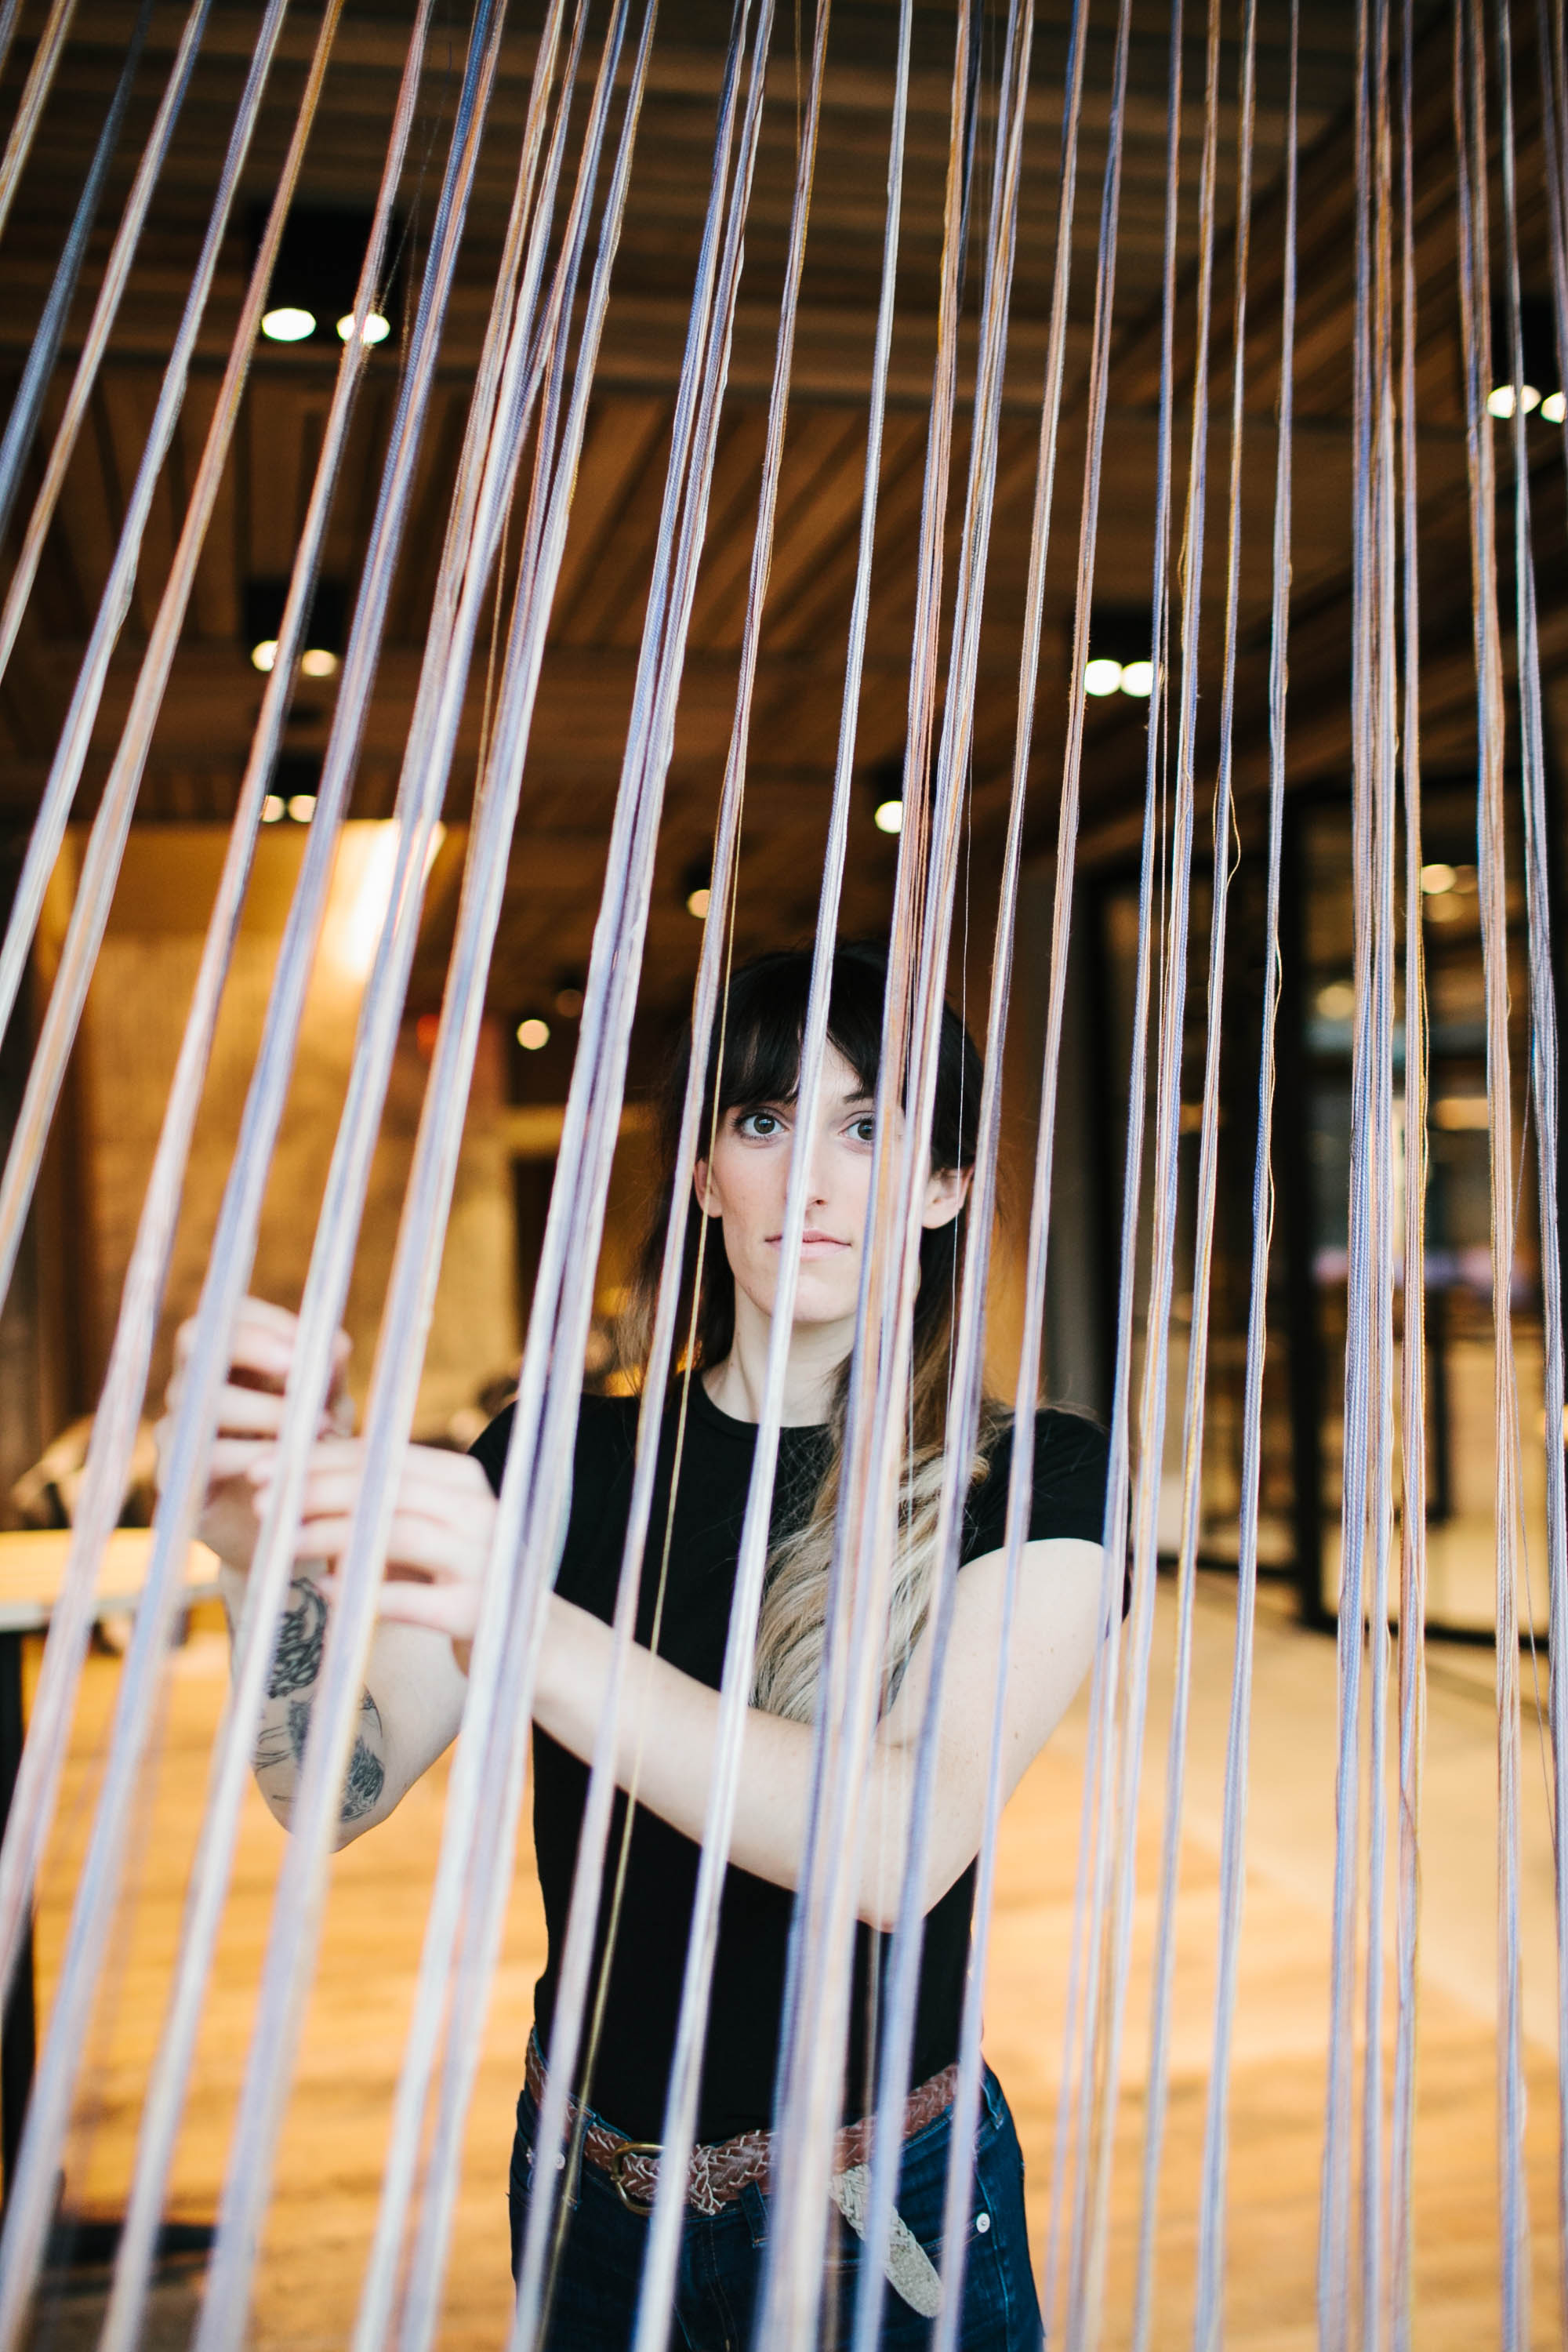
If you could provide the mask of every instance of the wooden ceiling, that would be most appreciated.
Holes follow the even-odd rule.
[[[525,781],[491,1000],[515,1013],[586,960],[639,638],[730,11],[716,0],[666,0]],[[837,0],[753,736],[740,925],[743,947],[810,926],[837,736],[865,439],[865,398],[882,239],[895,10],[892,0]],[[218,0],[0,701],[0,808],[25,824],[47,770],[189,280],[260,8]],[[1289,769],[1293,782],[1345,774],[1350,743],[1351,332],[1353,314],[1353,8],[1303,8]],[[729,730],[796,143],[796,11],[780,8],[713,501],[694,614],[648,947],[648,1003],[676,1003],[690,983],[697,929],[682,905],[681,877],[709,841]],[[233,810],[260,682],[246,657],[242,591],[247,580],[287,572],[331,394],[332,353],[260,346],[143,789],[140,814],[224,821]],[[1454,214],[1450,14],[1421,11],[1415,57],[1424,752],[1434,772],[1463,765],[1474,743]],[[891,411],[885,444],[858,759],[868,781],[902,743],[952,59],[951,6],[919,6]],[[1038,24],[994,530],[986,597],[973,786],[976,908],[1001,828],[1016,719],[1016,683],[1050,289],[1067,21],[1066,0],[1044,0]],[[390,810],[449,496],[528,102],[540,0],[513,1],[354,798],[357,814]],[[1147,608],[1156,454],[1166,92],[1171,67],[1167,7],[1136,1],[1114,310],[1114,356],[1094,599]],[[1286,0],[1262,0],[1247,350],[1237,773],[1245,794],[1264,782],[1287,92]],[[127,706],[235,326],[250,258],[250,218],[269,194],[320,19],[300,8],[284,31],[114,662],[80,805],[90,810]],[[1048,848],[1055,834],[1084,451],[1086,367],[1115,15],[1094,6],[1075,228],[1068,373],[1034,740],[1030,837]],[[0,251],[0,398],[27,350],[133,16],[132,0],[81,0],[41,135]],[[369,204],[402,67],[410,8],[349,1],[307,162],[301,200]],[[1239,11],[1227,0],[1207,501],[1203,723],[1211,761],[1223,601]],[[402,195],[410,283],[422,262],[463,53],[459,0],[437,7]],[[395,338],[372,358],[330,530],[324,574],[352,587],[363,552],[397,383]],[[184,12],[160,1],[51,394],[46,434],[59,405]],[[1085,764],[1086,854],[1120,854],[1135,834],[1143,785],[1142,708],[1091,707]],[[1531,425],[1543,648],[1553,670],[1568,661],[1562,437]],[[1204,68],[1202,10],[1190,5],[1184,53],[1181,382],[1190,385]],[[1527,295],[1548,290],[1546,221],[1534,74],[1520,69],[1521,268]],[[857,807],[844,921],[850,929],[886,920],[894,849]],[[458,860],[443,860],[431,903],[416,998],[434,1002]],[[482,724],[484,655],[476,663],[448,804],[456,824],[467,814]],[[319,754],[331,715],[331,687],[301,682],[287,739],[291,755]],[[0,128],[10,120],[43,18],[42,0],[26,0],[21,38],[0,85]],[[1000,16],[987,14],[982,68],[988,142],[1001,51]],[[973,349],[978,267],[968,273],[966,355]],[[1533,11],[1519,11],[1522,58],[1533,59]],[[966,438],[955,442],[953,509],[961,502]],[[1178,477],[1184,478],[1187,412],[1176,423]]]

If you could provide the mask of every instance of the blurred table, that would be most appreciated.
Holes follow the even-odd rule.
[[[24,1745],[23,1637],[47,1629],[63,1589],[71,1539],[70,1529],[8,1532],[0,1531],[0,1833],[8,1819]],[[13,2176],[36,2064],[36,2006],[32,1933],[29,1923],[0,2030],[0,2165],[7,2189]],[[102,1554],[94,1602],[94,1622],[135,1612],[142,1594],[153,1538],[148,1529],[115,1529]],[[219,1596],[219,1561],[205,1546],[192,1544],[185,1565],[184,1604]],[[56,2232],[75,2261],[107,2260],[112,2250],[107,2236],[101,2248],[95,2242],[104,2231],[118,2236],[114,2224],[68,2223],[62,2219]]]

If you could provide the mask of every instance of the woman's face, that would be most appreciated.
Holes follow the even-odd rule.
[[[874,1103],[849,1063],[830,1043],[826,1048],[809,1171],[794,1318],[796,1327],[854,1322],[868,1208],[874,1135]],[[775,1300],[795,1112],[793,1102],[726,1112],[720,1120],[710,1161],[698,1163],[693,1178],[699,1205],[719,1221],[738,1294],[765,1317],[771,1317]],[[937,1227],[958,1215],[967,1187],[967,1174],[947,1171],[928,1178],[922,1217],[925,1226]]]

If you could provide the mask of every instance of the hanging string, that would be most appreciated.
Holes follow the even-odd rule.
[[[466,530],[449,531],[399,792],[397,848],[390,911],[362,1008],[354,1066],[300,1310],[298,1350],[279,1446],[279,1474],[251,1573],[272,1572],[271,1548],[282,1570],[292,1549],[310,1430],[325,1387],[332,1333],[341,1313],[417,932],[423,874],[450,765],[460,705],[535,388],[526,365],[584,22],[580,7],[556,107],[556,129],[534,203],[526,260],[514,300],[503,286],[488,331],[492,367],[501,362],[493,402],[471,416],[463,490],[453,511]],[[201,2336],[205,2346],[232,2343],[243,2321],[254,2243],[266,2197],[302,2011],[301,1966],[314,1956],[329,1857],[337,1838],[341,1790],[363,1689],[381,1561],[365,1551],[366,1531],[384,1547],[408,1429],[384,1400],[388,1364],[403,1367],[417,1343],[416,1269],[405,1257],[395,1306],[405,1320],[401,1333],[384,1321],[365,1442],[363,1481],[335,1594],[290,1822],[291,1837],[279,1886],[248,2070],[251,2096],[231,2155]]]
[[[935,363],[928,442],[905,759],[905,822],[900,831],[877,1087],[867,1247],[861,1263],[824,1665],[814,1738],[811,1830],[796,1895],[775,2106],[780,2159],[758,2322],[763,2336],[807,2336],[815,2325],[828,2221],[832,2138],[842,2102],[850,1971],[864,1846],[865,1812],[861,1798],[880,1696],[879,1662],[902,1445],[919,1205],[910,1181],[929,1146],[936,1033],[931,1019],[945,983],[945,948],[937,970],[922,919],[927,857],[949,859],[961,780],[939,766],[934,808],[928,803],[949,467],[956,392],[956,352],[971,72],[974,64],[968,6],[957,16]],[[982,416],[985,363],[999,367],[1005,347],[1005,307],[990,299],[984,307],[975,414]],[[972,547],[990,511],[987,490],[966,514],[960,583],[975,580]],[[994,204],[988,236],[987,289],[994,297],[1005,206]],[[954,646],[963,635],[963,604],[955,608]]]
[[[1414,2151],[1420,1898],[1419,1843],[1426,1706],[1425,1638],[1426,1513],[1425,1326],[1428,1042],[1420,877],[1423,864],[1419,736],[1419,632],[1415,356],[1415,331],[1413,60],[1415,41],[1413,0],[1404,0],[1401,53],[1401,299],[1400,476],[1404,667],[1403,782],[1405,826],[1405,1208],[1401,1421],[1402,1511],[1399,1612],[1399,1869],[1396,1925],[1396,2008],[1389,2190],[1391,2335],[1394,2352],[1409,2352],[1413,2341]]]
[[[1281,344],[1275,492],[1270,640],[1268,838],[1264,976],[1247,1335],[1244,1386],[1236,1632],[1222,1816],[1214,2038],[1208,2085],[1197,2240],[1197,2274],[1193,2341],[1195,2352],[1216,2352],[1222,2339],[1228,2152],[1228,2098],[1245,1873],[1245,1843],[1261,1479],[1262,1420],[1268,1264],[1273,1209],[1271,1150],[1280,981],[1279,927],[1284,817],[1287,652],[1290,571],[1299,100],[1299,0],[1291,2],[1281,290]]]
[[[25,968],[25,959],[89,745],[111,655],[130,604],[156,481],[173,439],[225,229],[263,96],[289,0],[270,0],[252,58],[204,241],[117,545],[28,847],[0,963],[0,1024],[9,1020]],[[0,1189],[0,1298],[6,1295],[39,1162],[108,910],[133,793],[138,736],[152,724],[148,705],[159,667],[172,658],[175,611],[183,615],[175,563],[147,651],[119,758],[100,803],[41,1034],[37,1040]],[[208,446],[231,433],[251,348],[236,342]],[[0,670],[7,662],[32,575],[25,551],[0,623]],[[195,506],[181,541],[181,560],[194,564],[205,519],[193,530]],[[258,283],[253,272],[247,317]],[[297,173],[300,141],[290,150]]]
[[[1375,607],[1368,576],[1375,550],[1372,448],[1373,428],[1371,343],[1373,36],[1366,0],[1361,0],[1357,21],[1356,148],[1357,152],[1352,651],[1352,831],[1355,996],[1348,1212],[1347,1334],[1366,1333],[1364,1348],[1347,1340],[1344,1370],[1344,1444],[1338,1618],[1339,1742],[1331,1980],[1330,2067],[1323,2156],[1318,2280],[1320,2330],[1326,2352],[1340,2352],[1349,2342],[1352,2214],[1354,2183],[1352,2118],[1355,1944],[1360,1839],[1362,1689],[1365,1563],[1377,1322],[1377,1174],[1373,1128],[1377,1079],[1374,1068],[1375,905],[1372,891],[1378,860],[1373,746]],[[1371,1926],[1369,1967],[1380,1966],[1381,1917]],[[1374,1811],[1383,1802],[1382,1784],[1374,1782],[1371,1800]]]
[[[1165,2119],[1194,1594],[1201,1526],[1209,1313],[1217,1181],[1220,1056],[1224,1031],[1225,958],[1233,854],[1233,761],[1236,661],[1238,627],[1247,301],[1250,238],[1257,26],[1256,0],[1250,0],[1245,16],[1239,98],[1226,598],[1219,751],[1213,817],[1214,848],[1206,1022],[1186,1392],[1184,1408],[1182,1528],[1177,1563],[1178,1622],[1165,1785],[1165,1822],[1152,1977],[1151,2030],[1138,2266],[1134,2294],[1133,2346],[1143,2352],[1152,2318],[1155,2219]]]
[[[1568,1511],[1563,1491],[1563,1455],[1552,1438],[1559,1427],[1568,1435],[1568,1412],[1563,1403],[1562,1210],[1557,1185],[1561,1143],[1555,992],[1550,952],[1553,876],[1548,832],[1532,788],[1526,797],[1525,839],[1532,1001],[1532,1075],[1539,1139],[1542,1275],[1545,1349],[1542,1381],[1547,1444],[1547,1543],[1551,1654],[1549,1696],[1552,1742],[1553,1861],[1558,1949],[1558,2047],[1568,2050],[1568,1534],[1558,1532]],[[1561,8],[1550,21],[1545,0],[1538,0],[1537,23],[1542,113],[1543,162],[1548,198],[1554,319],[1560,380],[1568,381],[1568,233],[1565,228],[1563,23]],[[1564,2309],[1568,2304],[1568,2076],[1559,2068],[1559,2279]],[[1532,631],[1534,627],[1534,564],[1526,562],[1522,572]]]
[[[1528,2212],[1523,2185],[1523,2105],[1519,1958],[1520,1839],[1519,1803],[1520,1706],[1517,1604],[1519,1496],[1517,1405],[1511,1330],[1511,1286],[1514,1254],[1511,1087],[1509,1043],[1504,792],[1504,695],[1497,588],[1494,450],[1487,398],[1492,383],[1485,47],[1480,10],[1468,5],[1455,15],[1456,145],[1478,701],[1479,892],[1486,999],[1497,1475],[1497,1675],[1499,1799],[1498,2100],[1501,2342],[1509,2352],[1529,2340]]]
[[[125,285],[152,196],[189,83],[212,0],[195,0],[101,283],[92,317],[0,615],[0,677],[6,671],[37,575],[37,566]],[[38,810],[0,948],[0,1028],[8,1023],[16,1003],[47,884],[56,864],[79,774],[56,759]],[[182,352],[187,359],[202,309],[193,284],[153,421],[153,435],[171,431],[183,393]],[[247,80],[228,154],[247,141],[262,87],[253,72]],[[210,223],[203,254],[215,260],[218,240]],[[264,22],[276,35],[281,11],[272,8]],[[128,576],[115,593],[121,600],[130,592]],[[114,601],[107,590],[99,624]],[[120,577],[119,558],[109,589]],[[227,209],[221,187],[217,205]],[[232,194],[232,172],[224,183]]]
[[[45,304],[0,442],[0,541],[7,533],[26,458],[33,438],[102,194],[104,181],[119,142],[129,97],[142,56],[153,0],[141,0],[118,79],[85,179],[47,299]]]
[[[1369,480],[1371,575],[1367,582],[1369,664],[1365,746],[1371,764],[1376,895],[1373,909],[1373,1091],[1370,1168],[1375,1321],[1370,1332],[1375,1410],[1370,1462],[1374,1566],[1369,1615],[1368,1864],[1366,2007],[1363,2060],[1361,2218],[1363,2342],[1381,2331],[1384,2313],[1383,2061],[1387,1815],[1386,1789],[1387,1705],[1391,1659],[1389,1619],[1394,1455],[1394,1152],[1393,1076],[1396,939],[1394,925],[1397,643],[1394,536],[1396,488],[1393,405],[1392,165],[1388,115],[1389,0],[1376,0],[1370,54],[1369,186],[1372,266],[1366,359],[1370,453]]]
[[[1568,1642],[1568,1496],[1566,1492],[1562,1234],[1558,1184],[1560,1122],[1557,1007],[1552,957],[1552,846],[1546,814],[1545,748],[1524,403],[1516,391],[1510,436],[1513,478],[1516,644],[1531,1016],[1531,1077],[1535,1120],[1543,1351],[1542,1378],[1548,1592],[1557,1637]],[[1519,252],[1519,213],[1510,26],[1504,9],[1497,18],[1505,267],[1510,382],[1517,387],[1524,383]],[[1568,1913],[1564,1910],[1563,1807],[1568,1790],[1568,1708],[1559,1651],[1552,1661],[1554,1873],[1558,1893],[1559,2033],[1568,2017]],[[1568,2299],[1568,2073],[1558,2069],[1560,2285]],[[1552,61],[1546,58],[1542,131],[1546,144],[1553,143]],[[1561,183],[1553,209],[1554,276],[1563,288]],[[1561,2033],[1559,2050],[1568,2050],[1568,2033]]]
[[[78,0],[52,0],[49,15],[40,37],[0,163],[0,236],[3,235],[19,182],[71,27]]]
[[[603,1887],[603,1867],[616,1785],[616,1729],[637,1608],[679,1302],[686,1220],[671,1213],[639,1417],[634,1479],[616,1597],[613,1675],[593,1763],[578,1847],[542,2103],[533,2149],[534,2178],[564,2188],[579,2159],[583,2110],[579,2109],[566,2165],[557,2164],[565,2130],[569,2086],[578,2080],[578,2053]],[[795,192],[742,646],[739,688],[715,836],[711,905],[695,991],[690,1049],[671,1196],[677,1202],[688,1197],[731,929],[716,911],[732,908],[752,696],[773,543],[801,273],[820,122],[829,11],[818,8],[803,137],[797,140]],[[541,2333],[545,2302],[545,2241],[558,2246],[565,2218],[548,2196],[533,2199],[523,2244],[513,2341],[530,2344]],[[625,1825],[595,2000],[595,2035],[618,1926],[637,1779],[634,1771],[626,1788]],[[679,1473],[682,1429],[678,1432],[656,1612],[658,1622],[668,1561],[674,1494]],[[842,872],[843,826],[830,845],[824,895],[837,906],[832,879]],[[797,1101],[805,1125],[811,1114],[804,1069]],[[868,493],[874,512],[876,472],[868,471]],[[689,1343],[684,1381],[691,1377]]]
[[[248,1272],[271,1149],[289,1082],[294,1043],[324,904],[338,823],[374,667],[374,654],[397,544],[400,513],[422,425],[455,250],[453,198],[464,183],[462,133],[482,79],[476,53],[465,94],[431,265],[426,271],[384,475],[394,495],[383,501],[373,533],[304,860],[279,952],[271,1005],[218,1223],[178,1415],[170,1435],[144,1596],[123,1672],[105,1790],[80,1886],[23,2147],[18,2188],[7,2205],[5,2239],[0,2242],[0,2314],[23,2296],[53,2189],[53,2158],[82,2041],[81,2026],[110,1927],[121,1854],[120,1820],[135,1781],[168,1623],[179,1591],[234,1314]],[[26,2210],[26,2238],[17,2216]]]
[[[83,1499],[93,1489],[97,1451],[103,1448],[100,1508],[79,1515],[93,1528],[122,1486],[166,1276],[178,1199],[178,1172],[184,1164],[237,925],[265,791],[273,771],[329,512],[368,345],[356,331],[344,343],[314,483],[279,630],[279,654],[268,684],[214,909],[126,1286],[126,1298],[90,1446]],[[211,1830],[208,1814],[194,1869],[162,2042],[150,2076],[101,2352],[130,2352],[140,2323],[211,1955],[227,1872],[203,1868],[205,1852],[229,1853],[233,1835]],[[429,0],[416,15],[353,316],[362,320],[374,300],[397,183],[413,123],[429,17]],[[236,1738],[228,1766],[231,1812],[249,1775],[244,1743]],[[85,1549],[91,1559],[100,1547],[89,1532]]]
[[[1163,1435],[1178,1178],[1180,1098],[1194,807],[1198,632],[1203,564],[1218,110],[1219,22],[1216,0],[1211,0],[1206,47],[1204,147],[1199,192],[1200,241],[1193,416],[1183,562],[1182,693],[1178,717],[1175,800],[1156,1056],[1156,1110],[1152,1234],[1139,1417],[1140,1457],[1133,1534],[1129,1679],[1122,1695],[1112,1665],[1100,1724],[1100,1810],[1091,1884],[1086,2011],[1095,2025],[1084,2080],[1098,2074],[1099,2111],[1092,2137],[1086,2133],[1075,2232],[1068,2339],[1074,2347],[1095,2343],[1100,2330],[1135,1879],[1135,1834],[1148,1664],[1152,1633],[1157,1510]],[[1123,1331],[1115,1412],[1123,1421],[1123,1458],[1130,1377],[1130,1305],[1142,1146],[1141,1117],[1130,1122],[1123,1229]],[[1129,1101],[1142,1103],[1146,1088],[1145,1027],[1135,1032],[1129,1081]],[[1125,1518],[1110,1547],[1118,1557],[1125,1541]],[[1112,1885],[1112,1834],[1120,1841]],[[1152,843],[1146,830],[1146,883]]]
[[[910,1782],[909,1832],[899,1859],[903,1886],[890,1949],[877,2076],[877,2117],[854,2326],[856,2342],[873,2347],[879,2338],[904,2101],[910,2085],[942,1696],[966,1496],[978,1433],[983,1377],[983,1306],[994,1210],[1011,908],[999,908],[997,957],[991,1038],[980,1103],[970,1229],[979,1245],[966,1250],[956,1340],[951,1349],[945,1454],[934,1540],[936,1561],[926,1626],[932,1666]],[[968,481],[927,878],[927,998],[941,1019],[973,741],[978,641],[995,484],[999,421],[1014,263],[1024,121],[1033,37],[1033,10],[1026,4],[1009,18],[1000,90]],[[936,1030],[927,1012],[922,1099],[917,1095],[909,1131],[928,1137],[934,1103]],[[942,2282],[942,2305],[956,2312],[962,2293],[962,2262],[948,2261]],[[917,1214],[929,1145],[922,1142],[910,1168]],[[973,2147],[965,2147],[956,2192],[966,2203]]]
[[[1098,1972],[1090,1947],[1096,1907],[1091,1889],[1100,1842],[1097,1830],[1110,1799],[1104,1728],[1114,1701],[1121,1634],[1120,1588],[1124,1572],[1127,1524],[1127,1386],[1131,1342],[1132,1269],[1137,1218],[1135,1192],[1123,1202],[1117,1335],[1105,1516],[1103,1607],[1107,1634],[1092,1667],[1073,1921],[1043,2302],[1048,2327],[1054,2319],[1062,2224],[1071,2187],[1072,2221],[1067,2293],[1068,2325],[1080,2305],[1093,2087],[1091,2027]],[[1169,694],[1168,617],[1173,392],[1173,352],[1184,26],[1181,0],[1173,0],[1169,54],[1160,382],[1152,610],[1151,686],[1132,1024],[1134,1080],[1130,1089],[1127,1171],[1141,1172],[1155,829],[1163,746],[1163,718]],[[1089,655],[1091,576],[1086,576],[1080,551],[1069,718],[1075,768],[1081,757],[1084,669]],[[1110,286],[1096,323],[1109,352]],[[1058,876],[1058,922],[1064,916]]]

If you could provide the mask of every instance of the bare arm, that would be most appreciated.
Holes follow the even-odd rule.
[[[284,1387],[292,1357],[296,1318],[264,1301],[247,1299],[237,1318],[228,1378],[219,1394],[217,1421],[197,1535],[220,1556],[223,1601],[233,1638],[246,1602],[248,1570],[258,1536],[260,1502],[282,1417]],[[448,1640],[389,1622],[377,1627],[341,1803],[341,1845],[384,1819],[456,1735],[466,1686]],[[279,1626],[251,1757],[258,1788],[276,1818],[288,1827],[321,1669],[330,1604],[317,1572],[325,1563],[301,1559]],[[349,1345],[341,1334],[321,1434],[342,1431],[353,1420],[342,1373]],[[192,1337],[189,1324],[177,1335],[174,1372],[166,1399],[169,1416],[178,1409]]]
[[[1004,1794],[1009,1794],[1071,1701],[1094,1653],[1101,1617],[1101,1547],[1064,1538],[1025,1546],[1010,1642],[1005,1706]],[[391,1570],[380,1601],[384,1618],[449,1635],[460,1660],[473,1633],[495,1506],[476,1463],[410,1449],[395,1519]],[[1005,1561],[994,1552],[966,1566],[959,1580],[943,1685],[934,1801],[923,1903],[929,1909],[974,1857],[982,1836]],[[701,1839],[717,1753],[720,1695],[641,1647],[634,1647],[616,1728],[616,1773],[623,1788],[636,1781],[637,1801],[688,1836]],[[745,1725],[731,1860],[785,1888],[797,1885],[810,1801],[812,1734],[808,1728],[752,1707]],[[883,1927],[896,1916],[909,1839],[917,1748],[931,1670],[929,1636],[917,1646],[898,1700],[878,1729],[864,1800],[865,1842],[858,1901],[861,1916]],[[539,1726],[582,1760],[590,1759],[608,1695],[614,1635],[605,1622],[557,1596],[549,1599],[532,1711]],[[359,1475],[359,1448],[349,1443],[318,1447],[300,1547],[334,1556],[345,1540]]]
[[[976,1856],[982,1838],[1005,1569],[1004,1555],[994,1552],[964,1568],[958,1586],[942,1697],[922,1910],[930,1910]],[[1011,1793],[1069,1704],[1092,1657],[1100,1604],[1101,1547],[1074,1538],[1029,1543],[1024,1550],[1009,1655],[1004,1722],[1003,1795]],[[623,1786],[636,1774],[637,1801],[694,1840],[701,1837],[718,1746],[720,1694],[639,1648],[634,1649],[618,1728],[616,1771]],[[731,1861],[784,1888],[797,1885],[809,1812],[813,1737],[810,1727],[752,1708],[745,1719]],[[858,1910],[870,1925],[887,1930],[896,1920],[910,1838],[918,1745],[931,1667],[930,1641],[921,1639],[898,1699],[878,1729],[862,1803],[864,1832]],[[589,1758],[608,1681],[612,1635],[601,1620],[552,1598],[535,1701],[535,1721],[577,1756]]]

